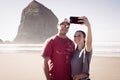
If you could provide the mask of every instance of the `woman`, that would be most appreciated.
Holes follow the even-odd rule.
[[[74,40],[77,46],[72,58],[71,63],[71,69],[72,79],[75,80],[90,80],[89,77],[89,68],[92,52],[92,38],[91,27],[89,22],[87,18],[88,17],[82,16],[83,17],[79,17],[79,21],[77,22],[83,22],[83,26],[84,24],[87,28],[87,35],[85,34],[86,33],[80,30],[75,32],[74,36]]]

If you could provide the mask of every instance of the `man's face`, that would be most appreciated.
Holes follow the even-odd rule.
[[[63,23],[59,25],[58,24],[58,29],[60,34],[64,34],[65,35],[68,31],[70,24],[69,26],[68,22],[65,22]]]

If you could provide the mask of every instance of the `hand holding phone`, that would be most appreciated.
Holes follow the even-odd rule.
[[[77,24],[84,24],[83,19],[79,19],[79,17],[70,16],[70,23]],[[80,22],[80,20],[81,20],[81,21]]]

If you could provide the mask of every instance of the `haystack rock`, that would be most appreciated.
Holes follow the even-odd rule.
[[[23,10],[21,20],[18,30],[18,32],[14,40],[13,39],[13,43],[28,43],[32,44],[37,43],[44,43],[45,40],[53,35],[57,33],[57,30],[56,26],[58,22],[58,18],[56,17],[52,11],[40,3],[34,0],[24,9]]]

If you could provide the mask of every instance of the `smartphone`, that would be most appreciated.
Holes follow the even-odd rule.
[[[78,20],[83,20],[78,18],[80,17],[76,17],[70,16],[70,23],[77,24],[83,24],[85,22],[78,22]]]

